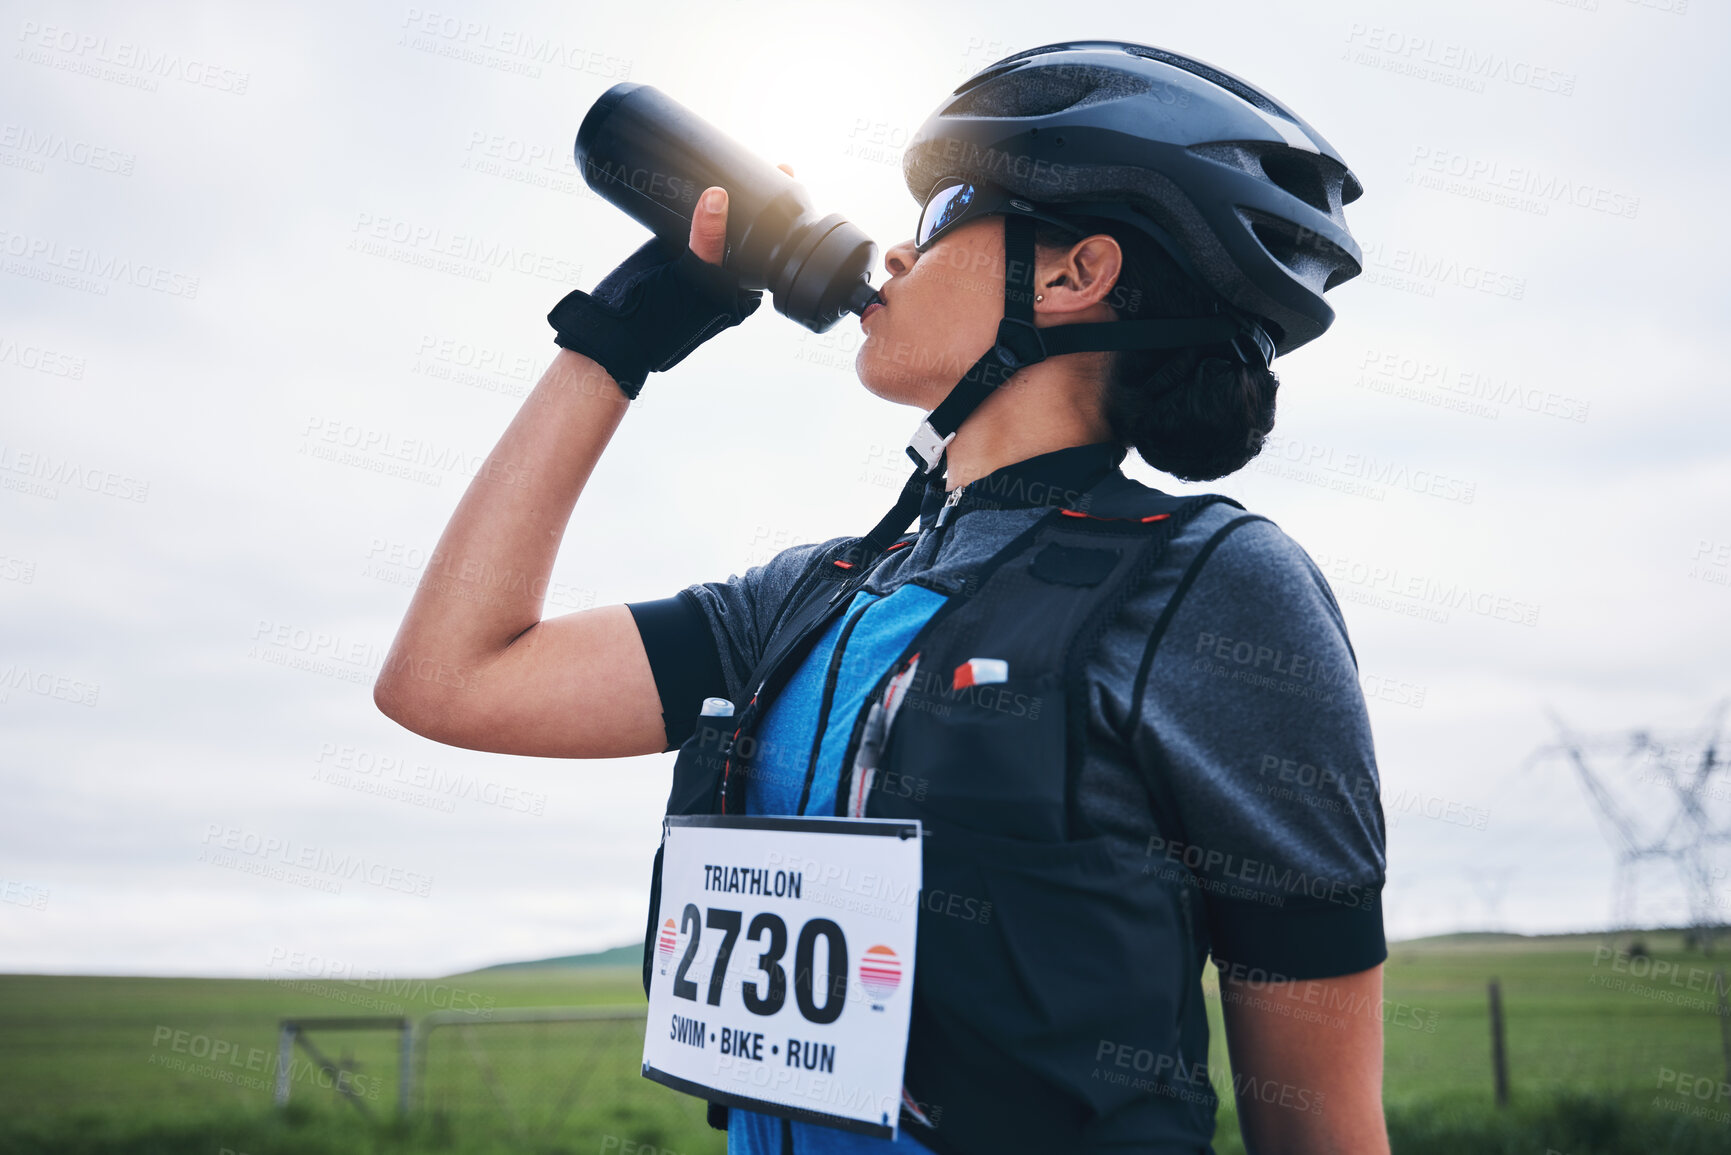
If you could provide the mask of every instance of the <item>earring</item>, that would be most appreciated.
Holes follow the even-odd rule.
[[[1037,294],[1035,298],[1035,302],[1039,302],[1043,300],[1043,295]]]

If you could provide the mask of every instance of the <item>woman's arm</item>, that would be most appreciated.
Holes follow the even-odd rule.
[[[561,349],[474,479],[439,540],[375,684],[374,699],[381,711],[412,731],[448,744],[495,752],[570,757],[606,757],[659,752],[665,743],[657,692],[633,619],[625,606],[607,606],[542,621],[541,612],[552,566],[573,507],[630,403],[609,375],[588,357]]]
[[[618,757],[662,752],[666,738],[657,688],[632,614],[621,604],[541,620],[550,572],[573,508],[630,403],[604,368],[586,356],[562,348],[469,486],[435,549],[375,684],[374,699],[381,711],[410,730],[448,744],[500,753],[579,758]],[[719,210],[694,212],[689,246],[700,259],[719,264],[725,242],[726,194]],[[589,549],[609,553],[617,547],[598,543]]]
[[[1325,979],[1251,983],[1221,975],[1220,989],[1241,1133],[1249,1155],[1386,1155],[1389,1151],[1381,1098],[1383,1061],[1382,965],[1358,973]]]

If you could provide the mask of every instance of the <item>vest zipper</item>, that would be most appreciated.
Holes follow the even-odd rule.
[[[934,527],[936,531],[933,559],[935,561],[949,524],[948,518],[951,511],[959,504],[964,492],[971,483],[965,483],[949,493],[937,516]]]
[[[827,719],[832,707],[839,669],[851,634],[872,603],[868,602],[853,614],[841,630],[827,670],[814,736],[796,815],[805,814],[815,776],[815,768],[827,727]]]
[[[939,609],[916,634],[904,649],[902,655],[879,679],[856,714],[838,773],[838,784],[835,809],[835,817],[848,817],[847,811],[855,788],[853,764],[858,755],[858,748],[863,739],[863,732],[872,710],[879,702],[889,684],[904,671],[918,652],[916,648],[935,619],[942,616],[943,606]],[[885,734],[886,749],[889,736]]]
[[[1184,880],[1178,895],[1184,933],[1182,948],[1184,983],[1176,1016],[1176,1027],[1179,1042],[1175,1044],[1175,1052],[1179,1049],[1184,1031],[1184,1022],[1193,990],[1200,985],[1201,975],[1195,963],[1195,929],[1189,881]]]
[[[966,592],[947,595],[946,600],[920,628],[905,646],[902,652],[880,677],[856,714],[838,774],[836,816],[846,817],[845,804],[854,789],[854,764],[867,720],[874,705],[878,703],[889,682],[902,671],[936,625],[955,606],[966,600]],[[885,738],[887,748],[888,734]]]
[[[789,659],[797,654],[803,656],[828,627],[831,620],[851,603],[851,598],[839,604],[833,595],[816,618],[804,624],[797,635],[791,639],[771,666],[763,673],[745,706],[739,712],[737,725],[725,760],[719,785],[719,813],[729,813],[727,801],[730,785],[733,759],[742,738],[754,735],[762,708],[759,704],[766,690],[772,687],[777,694],[786,680],[784,674],[789,668]],[[868,572],[847,579],[836,594],[862,588]]]
[[[942,527],[946,522],[948,511],[956,506],[970,483],[966,483],[949,492],[939,512],[936,524]]]

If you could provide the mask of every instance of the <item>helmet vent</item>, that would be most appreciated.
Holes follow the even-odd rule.
[[[1066,44],[1052,44],[1026,50],[1001,59],[965,80],[953,91],[952,95],[960,95],[979,85],[989,79],[1016,68],[1021,60],[1047,53],[1066,50],[1073,46]]]
[[[1358,261],[1324,237],[1291,221],[1239,206],[1236,211],[1249,227],[1255,238],[1272,257],[1291,272],[1296,279],[1320,292],[1359,275],[1362,270]]]
[[[1291,150],[1278,150],[1263,153],[1260,158],[1261,167],[1271,182],[1321,213],[1328,214],[1332,212],[1327,191],[1314,159],[1301,158]]]
[[[1300,253],[1300,248],[1290,230],[1279,226],[1281,224],[1263,219],[1254,219],[1251,224],[1252,232],[1265,249],[1280,263],[1290,268],[1296,264]]]
[[[1153,85],[1148,79],[1114,69],[1095,66],[1073,66],[1048,70],[1032,69],[1009,69],[965,91],[945,110],[947,115],[1007,118],[1040,117],[1086,105],[1130,97],[1149,91]]]
[[[1338,196],[1343,205],[1361,192],[1352,174],[1332,160],[1269,142],[1243,141],[1225,141],[1193,145],[1189,151],[1234,168],[1258,180],[1265,180],[1317,211],[1339,221],[1339,205],[1331,204],[1330,195]]]
[[[1125,44],[1124,51],[1129,54],[1157,61],[1193,74],[1228,91],[1265,112],[1296,123],[1296,117],[1261,93],[1235,78],[1192,59],[1162,50],[1141,45]]]

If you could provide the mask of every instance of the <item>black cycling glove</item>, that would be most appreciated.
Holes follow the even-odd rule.
[[[547,316],[556,333],[555,344],[591,358],[611,375],[629,399],[636,399],[648,372],[668,371],[708,338],[743,321],[761,305],[762,291],[741,289],[733,274],[699,258],[684,244],[675,257],[669,254],[670,245],[653,236],[598,284],[592,294],[573,290]]]

